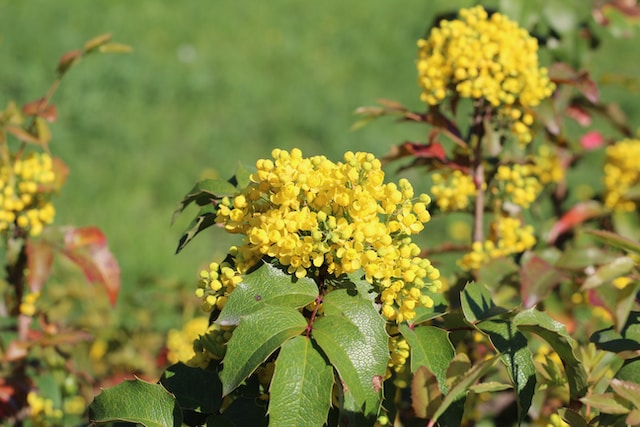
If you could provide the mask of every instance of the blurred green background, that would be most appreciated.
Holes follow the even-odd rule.
[[[268,156],[272,148],[300,147],[306,155],[324,154],[337,161],[345,150],[369,151],[380,156],[405,139],[426,140],[425,128],[382,120],[352,133],[355,107],[374,104],[377,98],[395,99],[414,109],[421,108],[415,70],[416,40],[422,36],[437,14],[478,3],[474,1],[431,0],[323,2],[273,0],[248,3],[216,0],[143,0],[115,2],[104,0],[0,0],[0,103],[29,101],[41,97],[52,79],[59,56],[99,34],[111,32],[115,41],[131,45],[134,53],[91,57],[71,70],[53,100],[58,106],[58,121],[53,126],[52,152],[66,161],[72,173],[56,202],[58,224],[97,225],[105,232],[122,269],[124,299],[137,298],[139,304],[148,304],[158,290],[157,283],[176,281],[189,293],[193,290],[199,267],[224,254],[229,242],[223,233],[205,232],[178,255],[174,255],[176,244],[193,211],[186,212],[178,223],[170,227],[171,214],[178,201],[202,175],[228,177],[240,161],[250,165],[258,158]],[[621,103],[634,127],[638,125],[637,84],[616,81],[615,75],[637,76],[640,53],[632,39],[615,39],[606,33],[598,52],[585,59],[598,81],[606,78],[613,83],[603,89],[603,99]],[[512,12],[554,2],[559,8],[580,8],[581,0],[556,1],[482,1],[487,7],[508,6]],[[421,179],[413,179],[418,191],[427,190]],[[548,15],[561,20],[563,15],[550,9]],[[573,14],[563,24],[575,25]],[[584,6],[582,17],[589,17],[589,8]]]

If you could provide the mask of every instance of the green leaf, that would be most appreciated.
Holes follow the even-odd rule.
[[[561,416],[563,420],[573,427],[589,427],[586,421],[581,415],[574,411],[570,409],[566,408],[560,408],[558,411],[559,415]]]
[[[469,282],[464,288],[461,293],[461,302],[462,310],[467,321],[474,324],[482,320],[496,316],[507,311],[502,307],[497,306],[492,299],[491,293],[486,286],[473,282]]]
[[[640,357],[635,359],[631,359],[626,361],[616,374],[615,377],[624,381],[632,382],[640,384]]]
[[[619,332],[613,326],[608,328],[597,331],[591,336],[590,341],[595,343],[597,347],[603,350],[619,353],[626,352],[635,352],[640,350],[640,312],[632,311],[629,315],[626,322]]]
[[[197,216],[188,227],[186,232],[181,237],[176,250],[176,254],[180,252],[197,234],[215,224],[215,220],[217,213],[217,209],[213,204],[202,207]]]
[[[636,254],[640,254],[640,243],[617,234],[612,232],[601,230],[590,230],[586,232],[604,243],[617,248],[622,249],[626,251],[635,253]]]
[[[182,414],[175,397],[166,390],[161,385],[148,383],[139,379],[125,381],[120,384],[105,390],[95,397],[89,408],[89,417],[92,422],[99,424],[117,421],[123,421],[142,424],[147,427],[180,427],[182,423]]]
[[[634,268],[635,263],[630,257],[619,257],[606,264],[601,266],[591,275],[586,279],[581,287],[582,291],[595,288],[609,282],[614,279],[627,274]]]
[[[502,391],[514,388],[511,384],[507,384],[495,381],[488,381],[490,382],[485,382],[473,385],[469,389],[475,393],[482,393]]]
[[[250,178],[252,173],[250,170],[245,167],[242,163],[238,163],[235,173],[230,182],[232,184],[238,189],[242,189],[247,187],[251,182]]]
[[[172,215],[172,224],[179,214],[189,205],[194,202],[200,206],[212,204],[212,202],[226,196],[231,196],[235,194],[237,190],[232,184],[226,181],[218,179],[206,179],[195,184],[191,191],[188,192],[178,204]]]
[[[441,392],[437,378],[425,365],[418,367],[413,373],[413,377],[411,385],[411,399],[412,407],[417,417],[427,419],[431,418],[435,413],[442,402],[443,393]]]
[[[431,326],[417,326],[413,329],[405,324],[401,324],[399,328],[400,331],[409,344],[411,349],[411,370],[413,374],[422,366],[427,367],[436,377],[442,394],[447,392],[446,377],[446,372],[449,365],[454,356],[454,350],[449,338],[446,330]]]
[[[536,384],[536,372],[531,353],[527,345],[527,339],[522,333],[517,330],[511,319],[507,318],[502,319],[493,319],[480,322],[477,326],[478,328],[489,335],[490,339],[494,346],[502,355],[502,361],[506,364],[517,395],[518,417],[520,424],[530,408]]]
[[[223,419],[213,419],[217,423],[211,425],[217,427],[229,427],[227,426],[240,427],[248,426],[255,427],[268,427],[267,406],[254,395],[243,396],[241,392],[239,396],[235,397],[233,401],[229,407],[224,410]]]
[[[448,303],[446,297],[443,293],[427,293],[435,303],[431,308],[426,308],[421,305],[416,306],[416,317],[412,320],[412,324],[415,325],[431,320],[435,318],[443,316],[447,311],[448,307]]]
[[[449,391],[438,408],[431,421],[433,422],[437,421],[452,404],[465,396],[468,391],[470,386],[487,373],[489,370],[499,358],[499,356],[495,356],[488,359],[486,359],[475,365],[454,379]],[[457,360],[454,358],[453,363]]]
[[[222,402],[222,386],[217,372],[187,366],[182,363],[178,363],[167,368],[160,379],[160,383],[175,396],[181,408],[186,409],[194,410],[205,413],[214,413],[219,410]]]
[[[289,339],[302,333],[307,325],[305,318],[294,308],[278,306],[266,306],[256,312],[245,316],[235,330],[227,345],[227,351],[223,360],[223,369],[220,374],[223,387],[223,395],[227,395],[232,391],[254,371],[271,354]]]
[[[597,409],[602,412],[608,414],[627,414],[631,410],[624,405],[624,399],[612,393],[603,393],[601,394],[594,394],[581,398],[580,401],[587,405],[589,405],[593,408]]]
[[[301,308],[314,301],[318,295],[318,287],[312,279],[306,277],[297,279],[268,263],[264,263],[244,276],[242,282],[236,286],[215,323],[223,325],[237,325],[240,321],[241,317],[254,312],[266,306],[279,306],[295,308]]]
[[[636,383],[613,378],[610,384],[614,392],[628,401],[636,408],[640,409],[640,384]]]
[[[325,423],[331,404],[332,389],[334,377],[332,368],[314,346],[312,341],[304,336],[298,336],[286,342],[282,347],[276,361],[274,373],[270,388],[270,400],[269,407],[270,421],[272,425],[309,427],[314,426],[322,427]]]
[[[352,295],[346,290],[340,289],[326,294],[323,303],[325,316],[314,322],[312,331],[313,337],[336,369],[344,385],[353,396],[358,408],[367,416],[377,414],[381,399],[381,381],[385,374],[389,355],[387,334],[384,321],[372,303],[359,294]]]
[[[570,391],[570,395],[572,399],[577,399],[585,395],[587,391],[587,375],[582,364],[577,358],[574,351],[576,344],[575,340],[567,333],[565,326],[549,317],[546,313],[533,309],[520,312],[513,319],[514,326],[519,330],[534,333],[542,338],[557,352],[561,359],[566,370]]]

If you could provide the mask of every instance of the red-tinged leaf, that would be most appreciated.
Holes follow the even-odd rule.
[[[17,126],[6,126],[6,131],[15,136],[19,140],[23,142],[36,144],[41,145],[40,141],[39,141],[38,137],[33,135],[22,128]]]
[[[388,109],[395,110],[403,112],[408,111],[408,108],[396,101],[382,98],[377,100],[378,104],[382,105],[386,108]]]
[[[434,142],[427,144],[412,142],[408,141],[400,145],[392,147],[390,152],[381,159],[384,161],[391,161],[410,156],[418,158],[435,159],[442,161],[446,161],[446,154],[444,149],[440,143]]]
[[[576,121],[580,126],[586,127],[590,125],[592,121],[591,115],[588,111],[577,104],[573,104],[568,106],[565,112],[566,112],[567,116],[572,119]]]
[[[84,50],[73,50],[62,55],[58,63],[57,70],[58,74],[63,74],[66,72],[75,64],[81,59],[84,54]]]
[[[42,98],[37,100],[29,102],[23,106],[22,110],[25,115],[30,116],[36,116],[41,117],[49,122],[55,122],[57,115],[57,111],[55,105],[47,104],[47,98]]]
[[[580,139],[580,144],[584,150],[594,150],[599,148],[603,146],[606,142],[602,134],[598,131],[589,131],[583,135]]]
[[[87,41],[84,45],[84,50],[88,52],[93,50],[105,44],[111,40],[112,35],[109,33],[101,35],[100,35],[93,38]]]
[[[588,220],[601,216],[605,214],[605,210],[601,204],[592,200],[580,202],[568,210],[553,226],[548,234],[546,239],[548,243],[553,244],[559,236],[571,230],[577,226]]]
[[[28,354],[29,347],[29,343],[16,340],[14,340],[9,343],[9,345],[3,355],[3,360],[6,362],[14,362],[21,359],[25,358]]]
[[[521,278],[521,291],[523,302],[525,308],[531,308],[544,299],[551,291],[563,278],[561,271],[555,268],[549,263],[539,256],[534,254],[523,264],[520,272]]]
[[[106,238],[102,232],[96,227],[84,227],[78,228],[68,227],[64,229],[64,242],[63,253],[78,265],[83,271],[87,279],[92,283],[98,283],[103,286],[106,290],[112,305],[116,302],[120,286],[120,268],[115,258],[108,248]]]
[[[551,80],[558,84],[565,84],[575,86],[577,90],[581,92],[590,102],[594,104],[598,102],[599,94],[596,83],[591,78],[587,70],[579,71],[575,71],[572,67],[565,63],[554,63],[549,69],[549,75]]]
[[[26,243],[27,267],[28,265],[27,276],[27,282],[31,292],[39,292],[50,275],[53,259],[53,249],[50,244],[43,240],[28,239]]]

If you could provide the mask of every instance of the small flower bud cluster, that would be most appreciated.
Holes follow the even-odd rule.
[[[632,188],[637,189],[640,185],[640,139],[625,139],[606,148],[606,161],[604,169],[605,198],[604,202],[607,208],[617,211],[631,212],[637,209],[638,192],[636,191],[635,197],[630,197],[629,193]]]
[[[409,180],[402,179],[397,183],[385,183],[380,161],[371,154],[346,152],[343,163],[333,163],[323,156],[304,158],[299,148],[288,151],[274,149],[271,159],[258,160],[251,184],[233,197],[225,198],[220,203],[216,221],[224,226],[227,231],[244,235],[243,243],[233,253],[238,272],[244,272],[264,257],[275,259],[297,277],[325,275],[336,277],[362,270],[367,281],[380,288],[381,313],[388,319],[400,322],[414,318],[416,306],[431,307],[433,302],[427,293],[440,289],[439,272],[428,260],[419,257],[420,249],[409,236],[419,233],[430,218],[427,206],[431,199],[424,194],[416,198]],[[201,297],[212,297],[202,285]],[[219,303],[217,299],[208,302],[212,306]],[[212,281],[206,285],[215,290]]]
[[[37,236],[42,232],[43,226],[53,222],[55,211],[54,207],[48,200],[48,194],[42,192],[41,187],[51,185],[55,179],[52,159],[48,154],[31,153],[24,158],[9,165],[3,164],[0,168],[0,231],[6,230],[11,227],[16,226],[23,230],[28,230],[30,235]]]
[[[562,163],[557,153],[549,145],[541,145],[535,157],[534,156],[535,169],[534,173],[538,178],[541,184],[544,185],[561,182],[565,177],[565,171],[562,165]]]
[[[201,333],[197,339],[193,343],[193,351],[195,354],[185,364],[195,367],[206,367],[211,360],[222,360],[226,352],[226,345],[233,333],[234,326],[224,326],[213,323],[207,328],[205,333]]]
[[[475,270],[491,260],[522,252],[534,246],[536,242],[533,226],[529,225],[523,225],[519,219],[504,215],[500,215],[495,219],[491,225],[491,237],[483,242],[474,242],[472,245],[472,251],[464,255],[457,263],[465,270]]]
[[[54,407],[54,403],[52,399],[45,398],[33,391],[30,391],[27,395],[27,402],[29,406],[29,417],[34,425],[59,425],[64,415],[62,410]]]
[[[34,316],[37,311],[36,305],[35,304],[39,298],[41,293],[38,291],[36,292],[30,292],[23,296],[23,299],[19,307],[20,313],[26,316],[30,316],[30,317]]]
[[[437,205],[442,212],[451,211],[458,211],[466,209],[469,205],[472,198],[476,193],[476,186],[471,175],[466,174],[459,170],[453,170],[440,173],[438,172],[432,174],[432,180],[431,193]]]
[[[209,265],[209,270],[201,270],[200,277],[196,291],[196,296],[202,299],[202,308],[206,311],[211,311],[214,307],[221,311],[224,306],[229,295],[242,280],[242,277],[234,266],[228,262],[224,262],[220,264],[213,262]],[[235,254],[236,248],[232,247],[230,253]]]
[[[400,335],[389,337],[389,344],[390,360],[388,361],[387,374],[387,378],[391,376],[392,372],[400,373],[404,371],[406,362],[410,355],[410,347],[407,341]]]
[[[501,13],[489,15],[481,5],[470,9],[462,9],[459,13],[460,19],[441,21],[438,27],[432,29],[428,38],[418,41],[419,55],[417,63],[419,85],[424,90],[420,98],[429,105],[437,105],[452,93],[463,98],[484,99],[494,107],[502,109],[501,118],[509,121],[511,129],[521,143],[526,144],[532,139],[530,129],[534,117],[525,111],[551,95],[554,88],[545,68],[539,68],[537,40]]]

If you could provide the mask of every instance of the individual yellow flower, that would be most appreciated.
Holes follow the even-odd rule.
[[[410,238],[422,230],[431,217],[427,209],[430,199],[427,195],[416,196],[408,180],[402,179],[397,183],[385,183],[380,161],[371,154],[346,152],[343,162],[334,163],[323,156],[304,158],[299,148],[288,151],[274,149],[271,158],[258,160],[250,184],[235,195],[221,200],[216,220],[229,232],[243,235],[242,245],[232,249],[226,274],[217,264],[201,275],[202,279],[196,294],[204,300],[205,308],[221,308],[220,297],[224,302],[243,274],[262,258],[274,259],[296,277],[336,277],[362,270],[367,281],[380,288],[381,313],[388,319],[400,322],[414,318],[416,306],[430,307],[433,303],[427,292],[437,292],[441,286],[438,270],[427,260],[419,257],[420,249]]]
[[[631,212],[637,210],[637,194],[632,197],[629,193],[632,188],[640,186],[640,139],[625,139],[606,148],[606,162],[604,168],[605,200],[605,204],[608,208],[616,211]]]
[[[419,54],[417,64],[419,85],[422,89],[421,100],[430,105],[437,105],[453,93],[463,98],[484,99],[492,106],[500,109],[500,120],[506,120],[519,141],[526,145],[532,138],[529,129],[533,122],[533,116],[527,111],[552,94],[554,87],[545,68],[539,67],[537,41],[516,23],[499,13],[489,15],[481,5],[459,11],[459,19],[442,21],[430,31],[429,37],[418,41]]]

